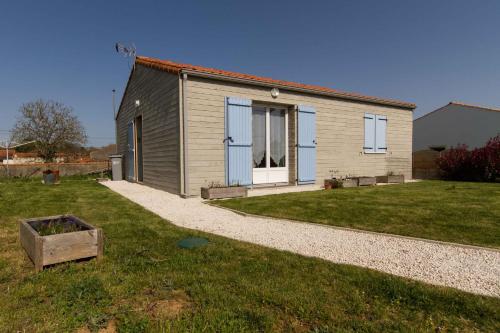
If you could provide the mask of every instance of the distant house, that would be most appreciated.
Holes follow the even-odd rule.
[[[9,157],[7,161],[5,150],[4,149],[4,153],[0,153],[0,160],[2,160],[2,164],[17,165],[33,164],[37,164],[44,163],[44,160],[35,153],[31,152],[23,152],[9,151]],[[58,153],[53,162],[57,163],[61,163],[65,161],[66,157],[64,154]]]
[[[456,102],[450,102],[450,103],[415,120],[413,124],[413,152],[432,149],[440,149],[453,147],[459,144],[465,144],[471,149],[483,146],[491,138],[500,134],[500,109],[472,105]]]
[[[117,152],[124,156],[125,174],[127,179],[184,196],[200,196],[200,187],[214,183],[231,185],[264,186],[319,184],[333,175],[376,176],[393,172],[411,178],[412,153],[411,148],[412,125],[414,104],[395,100],[344,92],[329,88],[298,83],[144,57],[137,57],[116,117],[117,141]]]
[[[109,159],[109,155],[117,153],[116,152],[116,144],[109,144],[109,145],[93,150],[90,153],[90,159],[94,161],[104,161]]]
[[[1,161],[3,165],[3,161],[6,161],[7,157],[7,153],[5,149],[0,149],[0,163]]]

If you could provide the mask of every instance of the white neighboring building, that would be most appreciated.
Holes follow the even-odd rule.
[[[13,165],[36,164],[44,163],[44,160],[41,158],[36,156],[36,154],[30,153],[20,153],[14,152],[10,155],[8,161],[6,158],[6,153],[2,154],[3,158],[2,164],[7,165],[5,164]],[[65,158],[61,156],[57,156],[59,157],[54,158],[54,163],[60,163],[64,162]]]
[[[484,146],[489,139],[500,134],[500,109],[484,107],[456,102],[449,102],[451,103],[414,120],[413,125],[413,152],[427,150],[431,147],[439,147],[443,146],[446,148],[454,147],[460,144],[465,144],[471,149]]]

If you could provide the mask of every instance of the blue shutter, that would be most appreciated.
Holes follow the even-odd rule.
[[[367,113],[365,113],[364,118],[364,152],[367,153],[373,153],[376,151],[375,148],[375,128],[376,124],[375,119],[375,115]]]
[[[298,149],[297,153],[298,165],[298,183],[301,184],[314,183],[316,179],[316,114],[314,108],[306,106],[298,106],[298,125],[297,129],[298,141]]]
[[[239,98],[227,97],[226,102],[226,136],[225,140],[226,146],[226,180],[228,185],[252,185],[252,115],[251,100],[243,99]]]
[[[375,149],[377,153],[384,153],[387,151],[386,140],[387,116],[376,115],[376,124],[375,129],[376,127],[375,134],[376,132],[375,141]]]
[[[135,165],[134,161],[135,163],[134,133],[134,124],[135,123],[131,122],[128,124],[127,133],[127,179],[130,180],[134,180],[135,172],[134,173]]]

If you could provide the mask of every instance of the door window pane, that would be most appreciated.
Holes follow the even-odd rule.
[[[266,168],[266,112],[265,108],[258,108],[254,107],[252,111],[252,125],[253,147],[253,168]]]
[[[285,120],[285,110],[279,109],[270,109],[270,167],[285,167],[286,161],[286,151]]]

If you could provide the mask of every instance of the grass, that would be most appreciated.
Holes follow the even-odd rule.
[[[32,225],[33,229],[41,236],[46,236],[67,233],[75,232],[84,230],[88,230],[81,226],[74,223],[66,218],[62,217],[64,218],[51,219],[43,222],[38,225],[34,226]]]
[[[373,231],[488,247],[500,248],[500,184],[434,181],[426,181],[399,185],[339,189],[327,191],[304,192],[226,200],[213,202],[217,205],[254,214]]]
[[[0,332],[69,332],[86,326],[93,332],[113,321],[119,332],[159,331],[164,332],[200,331],[215,332],[275,331],[316,332],[340,331],[344,332],[459,331],[500,331],[500,300],[428,285],[357,267],[335,264],[176,227],[94,182],[87,180],[63,180],[60,185],[45,186],[37,182],[9,182],[0,184]],[[37,274],[18,243],[18,219],[49,215],[74,214],[93,224],[103,228],[105,236],[105,254],[102,262],[92,260],[56,265]],[[209,238],[209,245],[191,250],[177,248],[176,242],[188,236]]]

